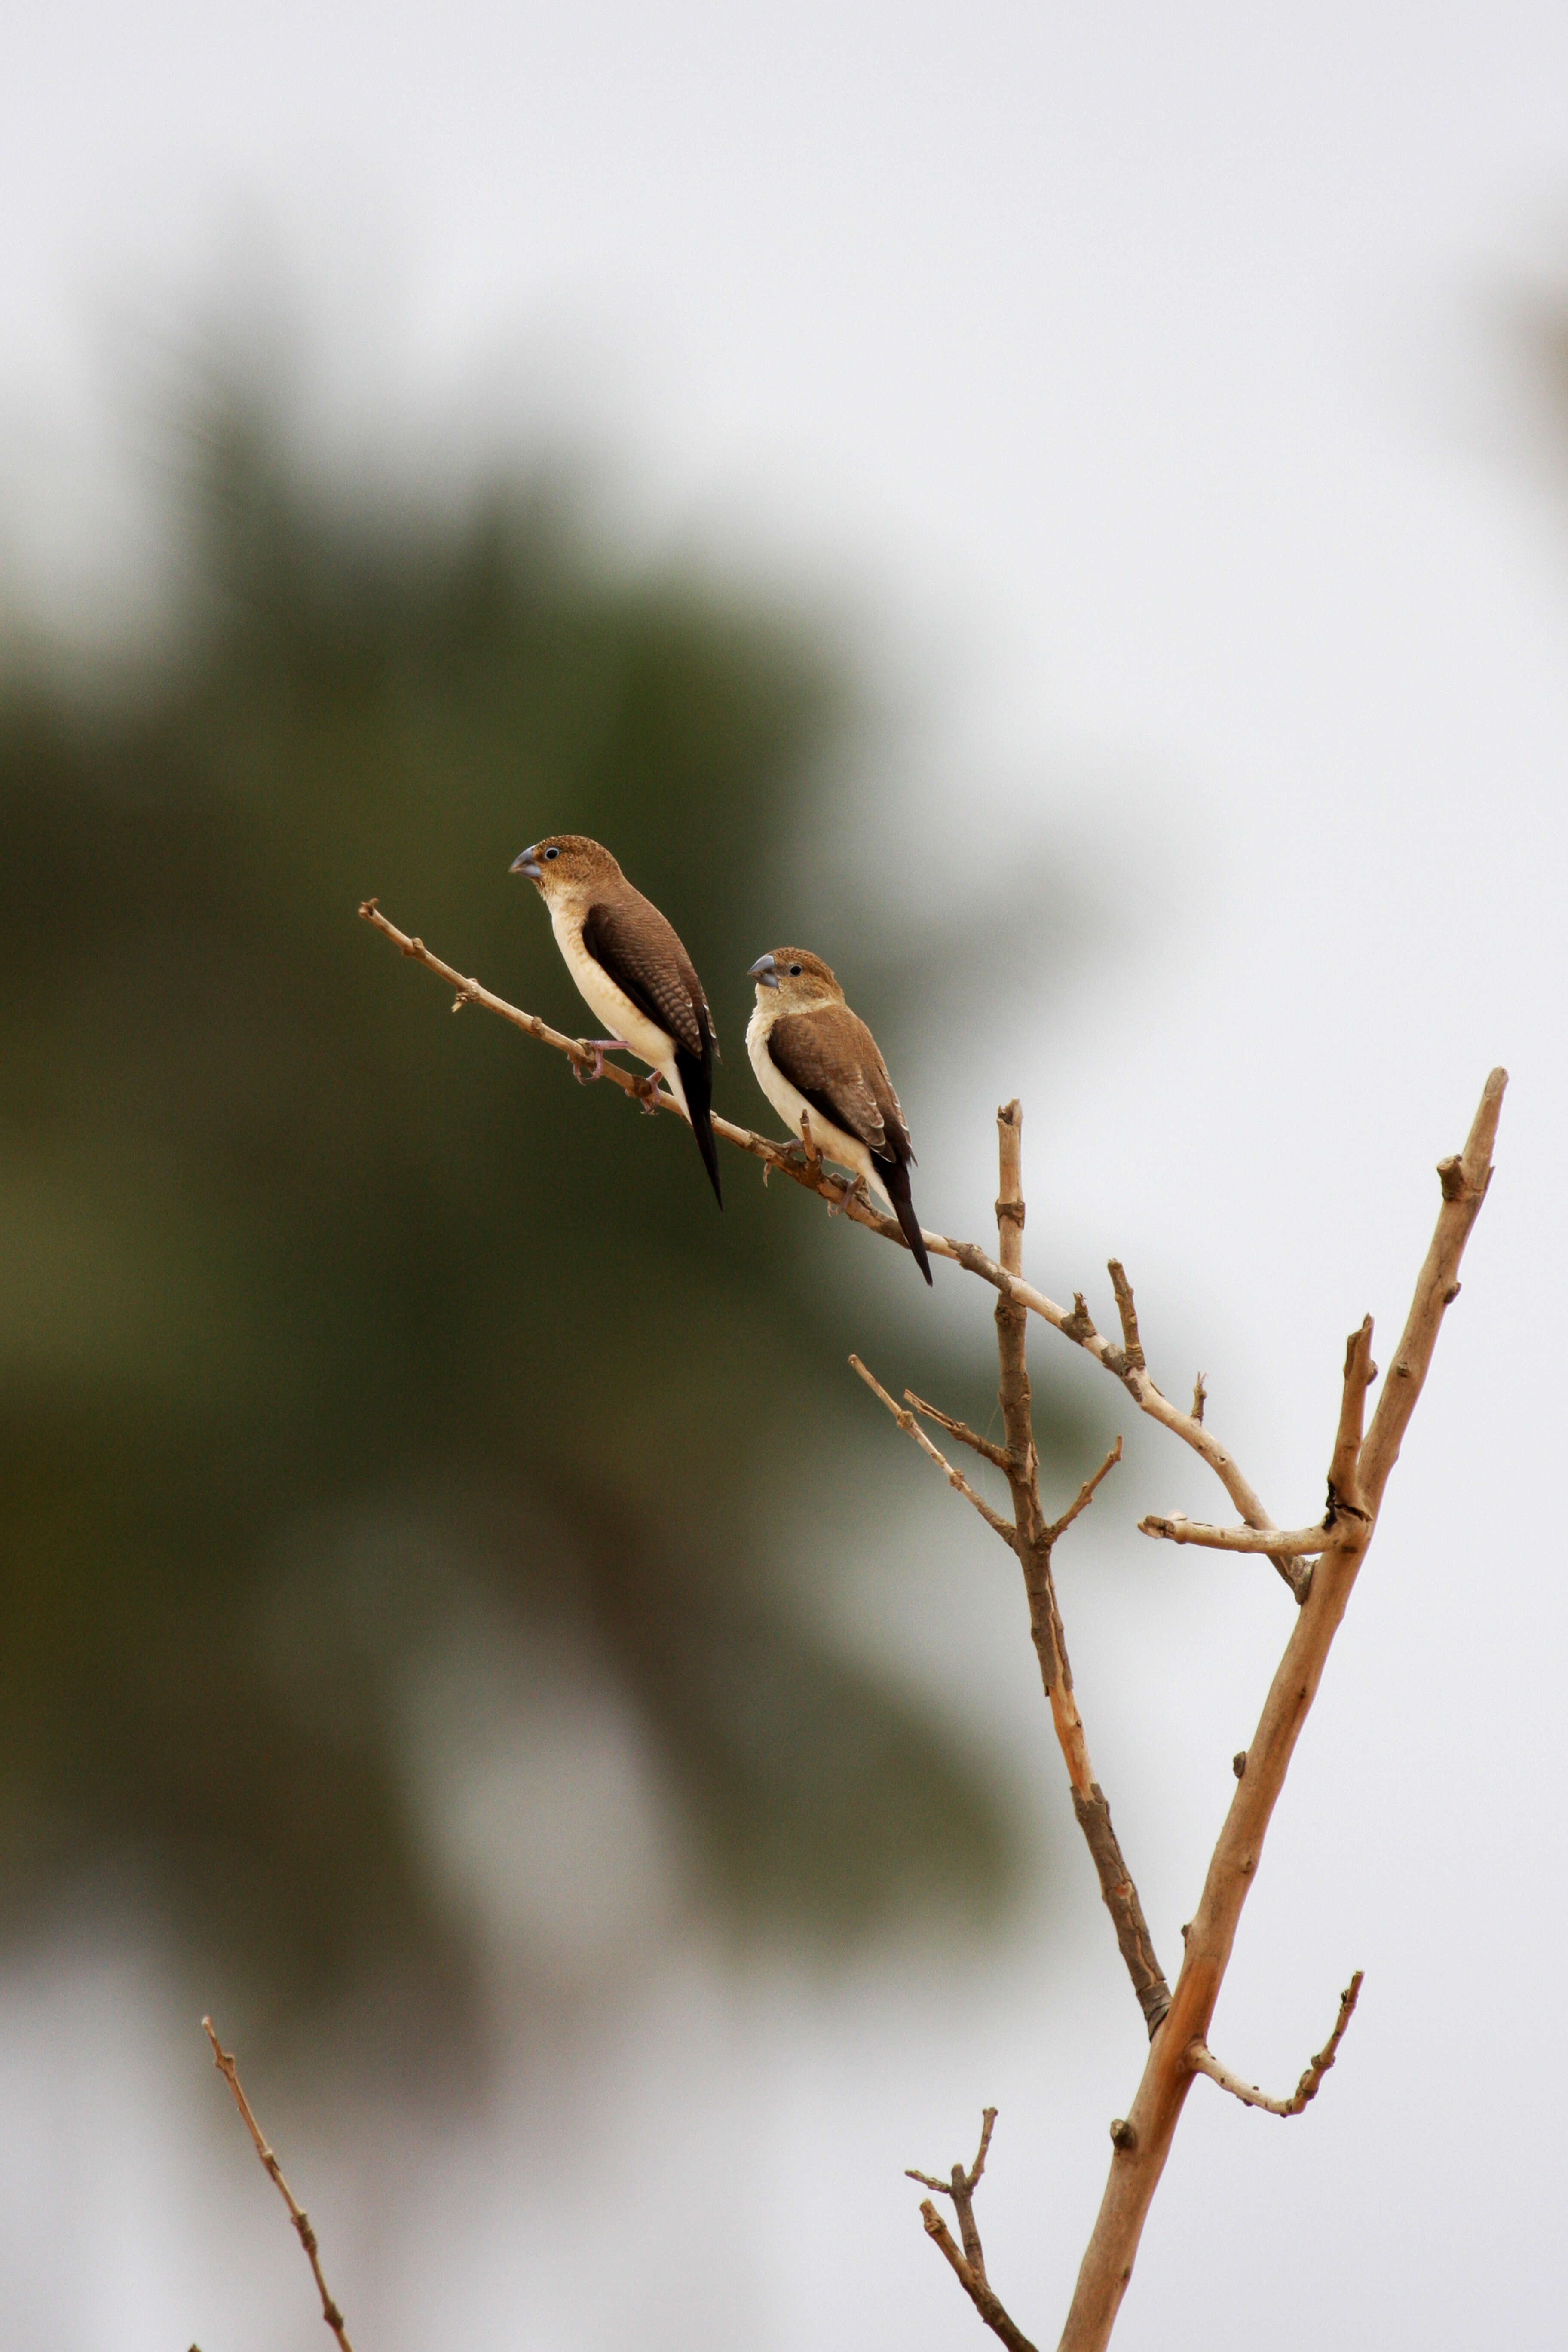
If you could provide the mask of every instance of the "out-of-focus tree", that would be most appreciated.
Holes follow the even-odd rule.
[[[374,1982],[399,2014],[461,2014],[472,1956],[414,1799],[408,1745],[423,1677],[486,1649],[584,1655],[637,1723],[688,1833],[696,1894],[746,1927],[858,1931],[925,1899],[983,1911],[1006,1879],[1005,1809],[984,1773],[922,1709],[826,1641],[763,1533],[823,1475],[849,1405],[822,1383],[847,1340],[829,1284],[796,1280],[804,1212],[732,1170],[722,1219],[674,1121],[640,1123],[609,1087],[574,1094],[560,1064],[401,973],[353,915],[364,894],[552,1019],[582,1025],[536,905],[506,868],[526,839],[562,825],[600,835],[681,929],[713,995],[725,1051],[717,1107],[755,1116],[741,1045],[747,961],[812,912],[798,857],[851,709],[845,680],[807,629],[689,575],[609,562],[563,500],[514,488],[448,514],[355,499],[314,479],[244,401],[214,399],[205,417],[182,621],[157,646],[83,682],[79,667],[15,661],[0,709],[5,1274],[0,1312],[5,1493],[0,1587],[0,1853],[14,1931],[74,1888],[153,1903],[204,1964],[280,2014]],[[861,1531],[840,1516],[829,1539],[848,1564]]]

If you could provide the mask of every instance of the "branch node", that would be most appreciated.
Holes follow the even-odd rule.
[[[1236,1752],[1232,1759],[1232,1768],[1234,1775],[1238,1781],[1244,1778],[1247,1765],[1247,1750]]]
[[[1191,1417],[1201,1428],[1204,1419],[1204,1412],[1207,1392],[1205,1374],[1201,1370],[1196,1377],[1194,1389]]]
[[[1065,1337],[1082,1346],[1100,1336],[1081,1292],[1074,1292],[1074,1310],[1071,1315],[1065,1317],[1058,1327]]]
[[[1138,2136],[1135,2126],[1129,2121],[1123,2118],[1114,2118],[1110,2125],[1110,2136],[1114,2145],[1121,2153],[1131,2153],[1138,2147]]]
[[[1444,1201],[1450,1202],[1458,1202],[1465,1196],[1466,1183],[1463,1158],[1456,1153],[1438,1161],[1436,1168]]]

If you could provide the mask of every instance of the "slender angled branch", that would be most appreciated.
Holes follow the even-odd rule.
[[[201,2021],[213,2050],[216,2067],[225,2077],[262,2164],[282,2197],[294,2227],[306,2252],[321,2301],[322,2319],[334,2335],[342,2352],[353,2352],[343,2316],[327,2287],[320,2262],[318,2242],[307,2213],[299,2206],[281,2170],[278,2158],[262,2133],[238,2079],[235,2056],[222,2048],[209,2016]]]
[[[1321,1553],[1333,1542],[1333,1531],[1318,1526],[1293,1530],[1260,1530],[1244,1527],[1223,1527],[1189,1519],[1179,1514],[1169,1516],[1148,1515],[1139,1524],[1138,1532],[1177,1544],[1270,1557],[1278,1553],[1289,1558]]]
[[[853,1352],[847,1360],[863,1381],[879,1398],[900,1427],[909,1434],[933,1463],[942,1469],[951,1485],[961,1493],[1009,1548],[1016,1549],[1016,1529],[984,1500],[924,1433],[912,1412],[900,1406]]]
[[[997,2111],[990,2107],[984,2110],[982,2137],[974,2164],[966,2171],[961,2163],[954,2164],[947,2182],[910,2168],[906,2176],[953,2201],[963,2242],[962,2252],[929,2199],[922,2201],[920,2210],[924,2228],[947,2260],[983,2319],[1013,2352],[1036,2352],[1036,2348],[1010,2317],[988,2282],[980,2234],[973,2214],[973,2195],[983,2173]]]
[[[1205,2041],[1245,1904],[1255,1880],[1271,1816],[1365,1553],[1389,1473],[1427,1370],[1443,1314],[1456,1295],[1462,1253],[1490,1181],[1490,1158],[1507,1074],[1499,1069],[1489,1077],[1464,1152],[1440,1167],[1443,1200],[1394,1363],[1355,1462],[1363,1516],[1340,1513],[1274,1677],[1212,1858],[1200,1903],[1187,1931],[1184,1954],[1169,2015],[1155,2039],[1113,2163],[1059,2345],[1059,2352],[1103,2352],[1133,2267],[1147,2210],[1160,2180],[1193,2074],[1185,2053]]]
[[[1255,2085],[1248,2085],[1218,2061],[1200,2039],[1188,2045],[1187,2063],[1192,2071],[1202,2074],[1247,2105],[1285,2117],[1299,2115],[1317,2095],[1326,2073],[1334,2065],[1341,2042],[1356,2005],[1364,1973],[1358,1969],[1342,1996],[1335,2026],[1325,2047],[1310,2059],[1299,2082],[1295,2092],[1289,2099],[1277,2099],[1265,2095]]]
[[[1053,1548],[1061,1535],[1090,1504],[1096,1492],[1111,1469],[1122,1459],[1122,1440],[1119,1435],[1100,1466],[1080,1487],[1079,1494],[1066,1512],[1049,1525],[1046,1531],[1047,1539]]]
[[[949,1433],[1004,1471],[1008,1468],[1010,1458],[1005,1449],[943,1412],[906,1388],[904,1394],[906,1402],[923,1417],[944,1428]]]
[[[1203,1423],[1201,1393],[1194,1393],[1193,1412],[1184,1412],[1165,1397],[1126,1347],[1119,1349],[1097,1331],[1080,1297],[1068,1311],[1022,1278],[1016,1264],[993,1258],[978,1245],[921,1228],[928,1253],[956,1264],[1019,1306],[1045,1319],[1121,1381],[1142,1410],[1193,1448],[1217,1475],[1241,1517],[1249,1526],[1268,1528],[1273,1522],[1231,1454]],[[873,1208],[861,1187],[835,1176],[796,1145],[782,1145],[715,1115],[712,1130],[726,1142],[763,1162],[764,1177],[774,1171],[900,1249],[909,1245],[896,1220]],[[592,1049],[510,1003],[437,957],[420,940],[398,930],[371,898],[360,905],[360,916],[395,946],[456,991],[458,1001],[479,1005],[570,1058],[578,1069],[592,1073]],[[626,1095],[647,1101],[643,1081],[607,1061],[602,1075]],[[682,1116],[671,1096],[660,1090],[655,1097],[656,1108]]]

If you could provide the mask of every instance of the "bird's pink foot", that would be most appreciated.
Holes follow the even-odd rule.
[[[574,1059],[572,1065],[574,1075],[579,1084],[595,1082],[603,1077],[605,1067],[604,1056],[606,1050],[629,1051],[626,1041],[615,1038],[578,1041],[591,1050],[595,1057],[592,1070],[585,1073]]]
[[[656,1115],[661,1096],[658,1072],[650,1072],[645,1079],[639,1082],[637,1090],[645,1115]]]
[[[845,1213],[853,1202],[858,1200],[862,1207],[870,1208],[872,1204],[868,1188],[863,1176],[858,1175],[847,1186],[841,1199],[828,1202],[827,1213],[831,1216]]]

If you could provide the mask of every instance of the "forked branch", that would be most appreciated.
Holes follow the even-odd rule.
[[[1013,2321],[988,2282],[979,2230],[973,2215],[973,2196],[984,2170],[997,2112],[993,2106],[984,2110],[982,2135],[976,2158],[969,2169],[955,2162],[947,2182],[910,2168],[906,2176],[953,2201],[962,2240],[962,2251],[929,2198],[920,2208],[924,2227],[948,2262],[984,2322],[1013,2352],[1036,2352],[1036,2347]]]

